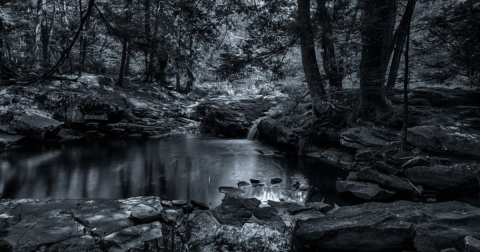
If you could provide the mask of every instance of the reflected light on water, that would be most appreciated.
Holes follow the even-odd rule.
[[[159,196],[163,199],[192,199],[215,205],[220,205],[223,195],[217,191],[219,186],[235,186],[240,181],[248,181],[253,178],[261,180],[266,186],[247,187],[246,196],[259,198],[263,203],[269,200],[285,200],[303,204],[307,198],[307,192],[290,190],[294,182],[303,179],[302,183],[309,183],[325,189],[326,195],[335,189],[331,178],[339,174],[322,174],[321,164],[305,158],[279,156],[273,155],[275,149],[258,141],[232,139],[188,138],[150,141],[140,140],[119,140],[103,142],[48,146],[40,145],[8,150],[0,155],[0,198],[41,198],[45,197],[66,198],[122,198],[145,195]],[[281,178],[284,182],[274,185],[270,184],[271,178]]]

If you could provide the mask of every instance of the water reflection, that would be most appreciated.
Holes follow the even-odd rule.
[[[157,195],[164,199],[193,199],[218,205],[223,197],[218,191],[218,186],[236,186],[237,182],[256,178],[266,182],[265,186],[247,187],[247,196],[256,197],[264,201],[285,199],[291,201],[304,202],[307,196],[307,192],[286,190],[297,180],[319,188],[315,195],[338,201],[334,196],[334,183],[338,174],[311,159],[260,154],[259,149],[263,153],[273,153],[274,149],[259,142],[246,140],[204,139],[179,139],[148,141],[134,140],[119,140],[81,144],[48,146],[44,145],[32,146],[0,152],[0,198],[41,198],[45,197],[66,198],[122,198],[143,195]],[[268,181],[276,176],[284,181],[279,185],[270,185]]]

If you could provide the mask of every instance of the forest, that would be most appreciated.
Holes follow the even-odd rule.
[[[480,0],[57,0],[0,0],[0,251],[480,251]]]

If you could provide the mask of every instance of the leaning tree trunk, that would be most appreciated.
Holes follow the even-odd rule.
[[[383,78],[385,78],[386,72],[390,61],[391,55],[393,51],[395,40],[394,30],[396,21],[397,11],[397,0],[388,0],[389,9],[388,20],[385,25],[383,44],[382,61],[382,70]]]
[[[300,39],[302,63],[308,87],[314,108],[318,111],[325,96],[325,90],[323,84],[324,81],[320,73],[316,58],[314,42],[311,25],[310,14],[310,0],[297,0],[298,6],[298,13],[297,19]]]
[[[403,122],[401,145],[404,150],[408,150],[407,135],[408,137],[408,119],[409,115],[408,110],[408,96],[409,74],[409,54],[410,26],[410,22],[407,23],[406,32],[406,39],[405,60],[404,81],[404,93]]]
[[[384,41],[384,37],[385,23],[388,22],[389,14],[389,0],[363,0],[363,11],[361,23],[362,50],[362,54],[360,66],[360,95],[359,106],[357,109],[357,117],[362,117],[367,120],[376,119],[381,115],[381,111],[387,107],[385,99],[384,84],[384,76],[382,72],[382,56]]]
[[[393,95],[393,90],[395,86],[396,81],[404,44],[407,36],[406,29],[410,24],[412,17],[413,13],[417,0],[408,0],[408,2],[404,14],[396,31],[394,36],[395,38],[395,47],[391,65],[390,68],[389,75],[386,87],[387,93],[389,96]]]
[[[322,48],[323,52],[321,54],[323,61],[323,67],[327,78],[329,82],[330,87],[342,89],[343,69],[337,65],[336,60],[335,50],[333,38],[333,31],[331,21],[326,5],[327,0],[317,0],[317,5],[319,16],[320,25],[322,30]]]

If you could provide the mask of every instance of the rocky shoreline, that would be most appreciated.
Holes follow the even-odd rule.
[[[253,121],[264,115],[278,100],[274,97],[244,97],[240,99],[225,97],[205,97],[198,101],[184,97],[174,91],[166,89],[160,90],[163,96],[155,94],[157,87],[147,86],[131,92],[125,90],[117,92],[111,86],[93,87],[90,91],[78,87],[60,88],[56,85],[40,87],[25,87],[13,86],[5,88],[0,99],[0,147],[9,147],[19,144],[31,142],[65,142],[86,141],[105,138],[134,138],[153,139],[171,137],[195,136],[201,133],[211,133],[227,137],[246,137]],[[227,113],[222,115],[209,112],[216,106],[221,106],[229,109]],[[216,116],[221,116],[223,121],[215,121]],[[221,128],[214,125],[222,124]]]
[[[154,196],[123,199],[17,199],[0,201],[0,251],[206,251],[427,251],[478,251],[480,247],[480,209],[469,204],[455,201],[436,203],[417,203],[406,201],[398,201],[391,203],[371,203],[335,208],[322,202],[312,202],[302,205],[296,203],[271,201],[265,206],[256,198],[248,198],[227,193],[221,205],[210,210],[208,205],[192,200],[180,200],[166,201]]]
[[[64,98],[57,100],[59,89],[53,89],[54,95],[33,96],[24,104],[31,109],[23,113],[7,112],[0,123],[0,143],[7,146],[24,141],[49,141],[58,142],[107,137],[157,138],[189,134],[201,131],[223,137],[244,138],[257,120],[258,138],[285,148],[280,154],[300,152],[351,173],[346,180],[336,181],[336,189],[346,197],[354,197],[366,203],[339,208],[320,202],[268,202],[268,207],[257,199],[244,194],[241,188],[219,188],[226,196],[221,205],[213,209],[200,202],[190,201],[164,202],[156,197],[141,197],[119,200],[27,199],[3,200],[0,204],[0,245],[3,250],[24,251],[38,250],[55,251],[166,251],[320,251],[480,251],[480,203],[479,199],[480,149],[480,106],[480,91],[470,91],[435,89],[414,89],[410,94],[409,151],[400,150],[399,134],[402,118],[399,97],[392,99],[393,114],[376,124],[360,121],[339,127],[319,120],[311,122],[312,112],[308,104],[296,104],[301,116],[282,115],[267,112],[281,102],[281,98],[265,97],[230,98],[226,97],[206,98],[197,103],[178,104],[149,97],[122,96],[98,99],[86,96],[65,107],[61,107]],[[19,106],[11,102],[29,96],[13,89],[9,106]]]
[[[401,107],[393,104],[393,116],[376,125],[360,122],[337,129],[327,127],[319,128],[312,134],[309,128],[314,128],[311,123],[304,123],[300,118],[298,126],[286,123],[294,116],[284,116],[280,119],[269,116],[258,122],[258,138],[265,141],[290,148],[293,153],[303,148],[303,154],[315,157],[339,168],[352,171],[348,179],[337,183],[338,191],[347,192],[366,200],[384,200],[396,194],[409,194],[425,201],[435,201],[439,198],[455,199],[456,197],[468,195],[478,199],[479,187],[478,179],[480,170],[480,129],[475,122],[480,120],[480,101],[473,98],[480,95],[479,91],[470,91],[435,89],[415,89],[410,92],[410,126],[408,130],[408,140],[411,148],[408,152],[400,150]],[[208,120],[212,127],[220,128],[219,131],[228,131],[230,136],[235,136],[235,131],[231,131],[221,123],[229,108],[212,106],[210,116],[216,116],[214,120]],[[302,141],[309,138],[315,139],[304,148]],[[303,114],[308,115],[309,104],[305,104]],[[464,106],[464,101],[469,105]]]

